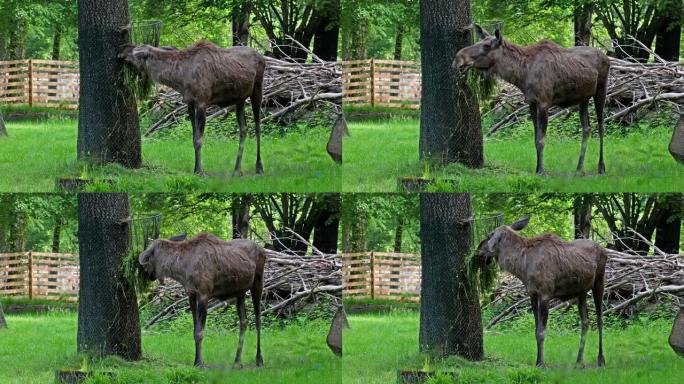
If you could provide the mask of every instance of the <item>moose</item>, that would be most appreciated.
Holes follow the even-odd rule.
[[[587,292],[591,289],[596,309],[599,339],[598,352],[598,366],[605,366],[602,337],[602,300],[604,288],[605,270],[608,254],[606,250],[590,240],[584,239],[567,242],[552,234],[546,234],[532,238],[525,238],[516,233],[526,227],[529,222],[529,217],[524,217],[509,226],[500,226],[493,231],[479,244],[474,256],[479,265],[491,265],[494,261],[504,270],[512,274],[522,281],[531,300],[531,305],[535,320],[537,348],[536,366],[544,367],[544,340],[548,317],[549,301],[553,299],[568,300],[576,298],[581,322],[581,332],[580,345],[576,363],[580,366],[584,364],[584,349],[589,323],[586,298]]]
[[[594,48],[582,46],[570,48],[564,48],[548,40],[542,40],[532,45],[524,47],[503,39],[501,31],[497,28],[494,37],[478,25],[474,28],[481,41],[459,50],[451,66],[462,73],[471,68],[489,74],[494,74],[520,89],[530,109],[530,113],[535,129],[535,140],[537,156],[536,174],[545,174],[543,155],[548,119],[548,111],[551,106],[569,107],[579,105],[580,120],[583,132],[580,155],[577,166],[577,174],[584,174],[584,162],[590,131],[588,108],[589,100],[593,97],[596,111],[600,146],[599,151],[598,174],[605,174],[605,167],[603,153],[604,119],[603,115],[610,64],[609,58],[602,52]]]
[[[254,309],[257,338],[256,366],[263,366],[263,358],[261,353],[260,332],[261,323],[260,306],[264,274],[264,267],[267,256],[265,250],[255,242],[247,239],[238,239],[227,242],[209,233],[202,233],[189,240],[182,234],[168,240],[162,239],[155,240],[138,256],[144,277],[150,280],[162,280],[168,277],[180,283],[187,292],[194,325],[195,353],[194,366],[203,366],[202,351],[202,343],[207,315],[207,307],[209,299],[214,298],[221,300],[236,299],[237,312],[240,324],[238,345],[234,365],[241,368],[241,357],[247,323],[245,300],[246,292],[250,292]]]
[[[240,132],[238,153],[234,173],[242,176],[241,165],[247,131],[245,112],[245,101],[249,97],[254,117],[257,148],[256,173],[263,174],[260,146],[260,112],[263,93],[263,79],[265,67],[265,58],[251,47],[238,46],[226,49],[217,46],[207,41],[201,41],[185,49],[166,47],[157,48],[149,45],[126,45],[122,47],[119,58],[130,64],[146,78],[174,89],[182,95],[183,101],[187,103],[189,116],[193,129],[193,140],[195,152],[194,174],[204,174],[201,159],[201,155],[207,108],[212,105],[226,107],[234,105]]]

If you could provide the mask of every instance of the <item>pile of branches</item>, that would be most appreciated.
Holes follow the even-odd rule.
[[[339,63],[323,61],[294,39],[290,40],[313,59],[310,63],[302,63],[290,58],[278,59],[266,57],[266,67],[264,75],[264,87],[262,105],[262,123],[273,121],[279,122],[288,121],[288,117],[297,116],[297,112],[303,108],[313,108],[324,105],[331,107],[333,111],[330,127],[341,113],[342,93],[341,77],[342,73]],[[146,136],[175,124],[183,119],[187,119],[187,107],[179,93],[165,86],[160,86],[156,94],[151,101],[151,107],[146,113],[162,116],[145,131]],[[234,110],[234,105],[223,109],[213,105],[207,112],[207,122],[219,116],[226,115]]]
[[[336,306],[341,305],[342,280],[341,269],[341,260],[339,255],[324,254],[307,242],[308,247],[312,249],[312,255],[299,255],[287,250],[278,252],[267,248],[268,257],[265,265],[264,288],[262,300],[262,315],[271,314],[281,317],[288,317],[300,310],[306,303],[315,302],[320,299],[327,298],[324,302]],[[162,310],[157,313],[147,321],[144,328],[149,328],[155,324],[172,319],[189,309],[187,294],[181,285],[173,280],[168,279],[163,283],[152,289],[151,298],[142,308],[150,306],[154,307],[163,306]],[[208,305],[208,313],[234,304],[234,299],[226,301],[211,299]],[[307,241],[296,235],[300,241]]]
[[[628,251],[624,252],[609,250],[609,256],[606,268],[603,315],[616,314],[627,316],[637,312],[645,307],[649,301],[653,301],[668,297],[680,306],[684,305],[684,254],[666,254],[649,241],[634,231],[630,231],[638,238],[647,244],[652,251],[652,255],[641,255]],[[506,273],[502,276],[499,287],[493,292],[493,299],[486,307],[492,307],[505,303],[504,309],[492,318],[487,325],[487,330],[496,324],[510,320],[530,309],[530,302],[523,285],[520,280]],[[549,305],[550,312],[575,305],[577,300],[566,301],[552,300]]]
[[[647,51],[654,61],[649,63],[644,63],[632,58],[620,59],[611,57],[611,67],[609,75],[606,102],[606,122],[613,120],[622,124],[627,124],[639,119],[650,110],[661,106],[670,105],[680,114],[684,113],[684,62],[669,62],[664,60],[636,39],[632,38],[633,43]],[[493,100],[493,108],[485,113],[499,116],[489,130],[488,135],[514,125],[523,119],[529,117],[528,107],[521,92],[515,86],[501,82],[501,91]],[[549,120],[568,115],[572,109],[554,107],[549,110]]]

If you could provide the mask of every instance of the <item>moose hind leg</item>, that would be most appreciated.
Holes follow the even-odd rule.
[[[583,294],[577,297],[578,303],[578,309],[581,322],[581,330],[580,345],[577,358],[576,364],[583,365],[585,344],[586,340],[586,336],[589,324],[587,309],[586,294]]]
[[[237,312],[240,324],[238,345],[236,353],[235,361],[234,363],[236,367],[242,367],[241,361],[241,357],[244,341],[244,337],[247,325],[246,311],[245,304],[245,296],[246,295],[242,294],[236,298]]]
[[[589,136],[590,136],[590,129],[588,111],[588,102],[583,102],[579,107],[580,120],[582,127],[582,138],[581,149],[577,167],[577,172],[581,174],[583,172],[585,156],[587,148]]]
[[[255,127],[255,132],[257,148],[256,171],[257,174],[263,174],[263,166],[261,157],[260,142],[260,113],[262,98],[263,86],[260,80],[255,86],[252,96],[250,97],[251,105],[254,117]]]
[[[606,92],[606,85],[604,84],[601,86],[599,86],[599,90],[594,98],[595,108],[597,116],[597,120],[599,139],[599,153],[598,174],[605,174],[604,151],[603,152],[604,138],[604,120],[603,111],[605,102]]]
[[[239,136],[239,145],[235,167],[234,172],[235,175],[242,175],[241,167],[242,157],[243,156],[245,140],[247,135],[247,128],[245,116],[245,105],[244,101],[236,105],[236,114],[240,133]]]
[[[262,281],[255,281],[255,284],[251,290],[251,294],[255,316],[255,324],[257,336],[256,366],[260,367],[264,365],[263,360],[261,349],[260,334],[261,323],[260,312],[261,314],[260,305],[262,289]]]
[[[603,279],[598,279],[595,283],[592,293],[596,309],[597,317],[597,324],[599,339],[599,345],[597,362],[599,367],[605,367],[605,359],[603,351],[603,338],[602,303],[604,287]]]

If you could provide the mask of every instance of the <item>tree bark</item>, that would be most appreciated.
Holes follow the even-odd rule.
[[[63,222],[61,216],[56,216],[55,219],[53,230],[52,247],[51,248],[53,253],[60,253],[61,234]]]
[[[575,197],[573,203],[574,229],[574,239],[590,239],[591,230],[593,199],[593,195],[589,194],[580,194]]]
[[[248,238],[250,223],[250,211],[252,199],[252,195],[248,194],[237,194],[233,196],[231,204],[232,228],[233,239],[244,239]]]
[[[2,306],[2,304],[0,301],[0,329],[7,328],[7,325]]]
[[[678,61],[680,54],[680,45],[682,29],[682,9],[683,5],[682,0],[670,0],[667,7],[664,7],[663,20],[656,33],[656,38],[655,53],[666,61]]]
[[[483,331],[477,286],[467,276],[466,259],[471,251],[471,242],[472,228],[468,220],[471,216],[471,208],[470,195],[463,193],[420,193],[420,228],[422,273],[421,286],[420,330],[419,343],[421,352],[431,352],[440,356],[459,355],[472,360],[479,360],[483,358]]]
[[[135,289],[123,275],[122,262],[129,251],[130,231],[128,196],[122,193],[78,193],[78,231],[80,262],[80,281],[77,344],[79,353],[84,352],[100,357],[111,355],[117,355],[130,360],[138,360],[141,356],[141,341],[139,315]]]
[[[77,151],[79,159],[97,163],[107,163],[116,162],[130,168],[138,168],[141,164],[141,136],[135,98],[123,81],[123,62],[117,58],[120,47],[129,42],[129,33],[119,30],[130,23],[127,0],[78,0],[79,33],[80,79],[79,117]]]
[[[456,51],[472,43],[470,28],[465,28],[471,23],[470,0],[422,0],[420,4],[421,26],[420,38],[421,42],[422,85],[420,139],[419,151],[421,159],[443,164],[458,162],[470,167],[478,168],[483,165],[483,140],[478,103],[475,93],[466,85],[465,78],[452,69],[452,61]]]
[[[249,30],[250,25],[251,3],[250,1],[243,1],[238,4],[235,4],[232,11],[232,33],[233,45],[236,46],[240,45],[244,46],[248,45],[250,35]]]
[[[337,61],[338,52],[339,32],[340,29],[339,24],[340,4],[339,0],[329,1],[327,8],[321,12],[323,13],[320,23],[314,33],[313,53],[324,61]]]
[[[340,194],[326,194],[322,203],[322,209],[314,228],[314,233],[313,246],[322,252],[328,254],[336,254],[338,241],[341,203],[341,199]]]
[[[51,55],[52,60],[60,60],[61,40],[62,29],[61,25],[57,24],[54,29],[53,44],[52,57]]]
[[[656,225],[656,232],[655,245],[664,252],[670,254],[678,254],[681,234],[682,213],[684,201],[682,193],[674,193],[665,195],[661,203],[663,211]]]
[[[582,1],[575,0],[575,5],[573,18],[574,24],[574,28],[575,46],[589,46],[591,34],[592,22],[593,4]]]
[[[401,60],[402,58],[402,53],[403,39],[405,30],[405,26],[401,24],[397,25],[395,39],[394,54],[393,56],[394,60]]]
[[[399,217],[395,228],[395,236],[394,247],[393,249],[395,253],[401,253],[402,247],[402,242],[404,225],[404,221],[402,217]]]
[[[8,135],[7,132],[3,116],[1,109],[0,112],[0,136],[6,136]]]

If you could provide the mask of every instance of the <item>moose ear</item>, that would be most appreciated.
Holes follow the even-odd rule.
[[[182,232],[168,239],[171,241],[182,241],[186,240],[187,236],[186,233]]]
[[[474,24],[475,30],[480,40],[484,40],[486,37],[490,36],[490,34],[480,26],[478,24]]]
[[[497,244],[501,238],[503,234],[503,231],[496,230],[487,242],[487,248],[489,252],[493,252],[494,248]]]
[[[501,43],[502,39],[502,34],[499,28],[497,27],[495,31],[495,36],[497,40],[498,43]]]
[[[514,231],[519,231],[523,229],[528,225],[530,216],[525,216],[520,219],[514,223],[510,225],[511,229],[516,230]]]
[[[144,265],[148,264],[155,251],[156,247],[156,243],[154,243],[150,246],[143,252],[139,255],[139,263],[140,265]]]

